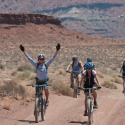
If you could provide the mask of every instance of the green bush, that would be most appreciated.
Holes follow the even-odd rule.
[[[23,78],[21,79],[29,78],[31,73],[30,71],[26,70],[22,72],[17,75],[18,78]]]

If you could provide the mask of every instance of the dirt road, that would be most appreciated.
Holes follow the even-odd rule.
[[[50,94],[50,104],[48,108],[47,109],[46,116],[46,120],[44,121],[39,121],[41,122],[36,124],[39,125],[88,125],[88,117],[83,116],[84,110],[84,94],[82,91],[81,94],[77,99],[75,99],[71,97],[63,96],[59,96],[55,94]],[[94,120],[93,125],[125,125],[124,120],[125,122],[125,99],[123,94],[121,93],[122,89],[122,85],[120,85],[119,84],[118,89],[114,90],[103,88],[102,89],[97,91],[98,93],[98,102],[99,108],[95,110],[94,115]],[[27,103],[20,108],[17,107],[17,110],[13,111],[8,111],[1,108],[0,112],[0,125],[31,125],[29,124],[36,125],[33,113],[34,107],[34,102],[29,102],[31,103]]]

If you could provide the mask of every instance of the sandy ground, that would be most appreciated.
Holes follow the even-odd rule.
[[[50,104],[48,108],[47,107],[46,117],[45,121],[40,121],[39,123],[35,123],[35,119],[33,114],[34,106],[34,101],[31,102],[27,102],[23,105],[19,107],[16,107],[14,111],[2,109],[0,106],[0,125],[31,125],[29,124],[35,125],[33,124],[42,125],[88,125],[88,118],[87,116],[83,116],[84,110],[84,94],[81,90],[81,95],[76,99],[71,97],[65,96],[60,96],[51,92],[50,93]],[[118,89],[114,90],[109,89],[102,87],[102,89],[101,90],[97,90],[98,96],[98,102],[99,108],[94,111],[94,121],[92,125],[125,125],[124,121],[125,117],[124,115],[125,113],[125,98],[123,94],[122,93],[122,85],[118,85]]]

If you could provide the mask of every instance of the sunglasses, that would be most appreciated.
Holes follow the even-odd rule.
[[[45,59],[43,58],[39,58],[40,61],[43,61]]]

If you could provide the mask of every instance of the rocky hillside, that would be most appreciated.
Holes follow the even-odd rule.
[[[117,1],[118,0],[104,0],[106,1],[98,0],[88,0],[90,1],[82,0],[62,0],[64,1],[56,0],[45,0],[47,1],[41,0],[29,0],[25,1],[13,0],[5,1],[7,0],[1,0],[0,3],[0,11],[1,13],[10,12],[18,13],[19,12],[23,13],[26,12],[40,13],[54,16],[55,18],[57,17],[61,19],[61,24],[65,27],[71,30],[77,31],[91,35],[94,35],[109,38],[117,39],[121,40],[125,40],[125,35],[124,37],[125,31],[125,1],[121,0]]]

